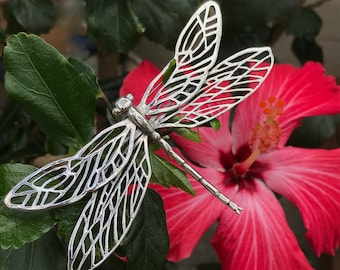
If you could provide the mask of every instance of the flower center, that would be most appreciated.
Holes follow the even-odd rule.
[[[278,122],[276,118],[281,115],[282,115],[284,106],[284,101],[280,99],[276,99],[275,97],[270,97],[265,101],[261,101],[259,105],[261,108],[266,118],[262,121],[257,123],[255,127],[252,130],[251,137],[248,143],[250,148],[252,152],[248,158],[244,161],[240,163],[235,164],[233,167],[234,174],[237,176],[243,176],[249,168],[256,160],[261,153],[265,153],[277,149],[280,141],[281,133],[281,129]]]

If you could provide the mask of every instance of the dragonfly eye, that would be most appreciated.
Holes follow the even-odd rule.
[[[112,111],[112,112],[114,115],[118,115],[122,113],[127,111],[132,105],[133,100],[133,96],[130,94],[129,93],[126,97],[122,97],[118,99],[115,103],[115,107]]]

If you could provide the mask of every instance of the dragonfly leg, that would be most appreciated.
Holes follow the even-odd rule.
[[[180,166],[196,180],[202,184],[209,192],[217,198],[223,203],[227,205],[234,211],[238,214],[240,214],[243,209],[240,207],[234,202],[229,198],[223,194],[220,190],[208,181],[200,174],[193,168],[181,157],[175,152],[173,150],[171,146],[163,139],[159,139],[159,144],[165,149],[169,156],[171,156]]]

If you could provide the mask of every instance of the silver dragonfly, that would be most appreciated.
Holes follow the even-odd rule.
[[[99,133],[74,156],[60,159],[39,169],[22,180],[6,195],[5,202],[9,208],[28,211],[33,211],[64,206],[78,201],[90,192],[92,196],[86,204],[77,221],[70,239],[68,249],[68,269],[81,269],[87,265],[92,269],[99,265],[121,245],[140,207],[152,173],[148,151],[148,140],[155,141],[189,174],[226,205],[239,214],[242,209],[205,179],[182,158],[156,130],[160,129],[181,127],[190,128],[197,127],[214,119],[221,114],[229,110],[252,94],[266,78],[273,65],[273,56],[270,47],[260,47],[245,49],[233,55],[216,65],[222,30],[222,19],[219,7],[214,1],[208,1],[198,8],[181,32],[176,43],[174,59],[155,77],[146,90],[138,106],[132,106],[133,96],[129,95],[117,99],[112,114],[122,119]]]

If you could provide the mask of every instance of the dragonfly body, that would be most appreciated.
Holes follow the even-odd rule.
[[[162,138],[160,134],[156,131],[146,118],[138,110],[138,109],[132,106],[133,97],[130,93],[127,97],[123,97],[119,98],[116,102],[116,107],[113,111],[113,115],[120,115],[125,113],[130,120],[145,134],[149,136],[152,140],[157,141],[160,145],[167,153],[170,156],[188,173],[195,179],[201,183],[210,193],[216,197],[225,204],[230,206],[230,208],[238,214],[242,211],[241,207],[237,206],[237,204],[233,202],[200,174],[193,168],[179,155],[175,152],[167,141]]]
[[[134,96],[128,95],[117,100],[112,113],[119,121],[99,133],[72,157],[68,157],[48,164],[21,180],[6,196],[5,203],[9,208],[27,211],[43,210],[71,204],[84,198],[87,193],[91,195],[79,216],[70,239],[68,249],[68,269],[95,269],[122,244],[141,205],[152,174],[148,144],[149,140],[155,141],[188,173],[216,197],[239,214],[241,209],[211,183],[205,179],[184,160],[156,130],[179,127],[192,128],[207,123],[237,105],[253,93],[261,84],[268,75],[273,65],[273,56],[269,47],[250,48],[241,51],[216,64],[222,30],[222,18],[218,3],[207,0],[192,16],[179,35],[175,48],[174,58],[149,85],[137,107],[132,106]]]
[[[131,94],[130,94],[125,97],[122,97],[117,100],[115,104],[117,106],[112,110],[113,115],[118,116],[124,114],[145,134],[149,136],[151,138],[156,141],[159,141],[161,137],[159,133],[156,132],[154,128],[142,113],[136,108],[132,105],[134,98]]]
[[[196,180],[202,184],[209,192],[217,198],[223,203],[227,205],[234,211],[238,214],[240,214],[243,209],[236,204],[235,202],[231,201],[231,199],[226,196],[217,188],[207,180],[199,173],[192,167],[180,156],[179,156],[165,140],[161,138],[158,142],[166,151],[168,154],[170,156],[188,173]]]

